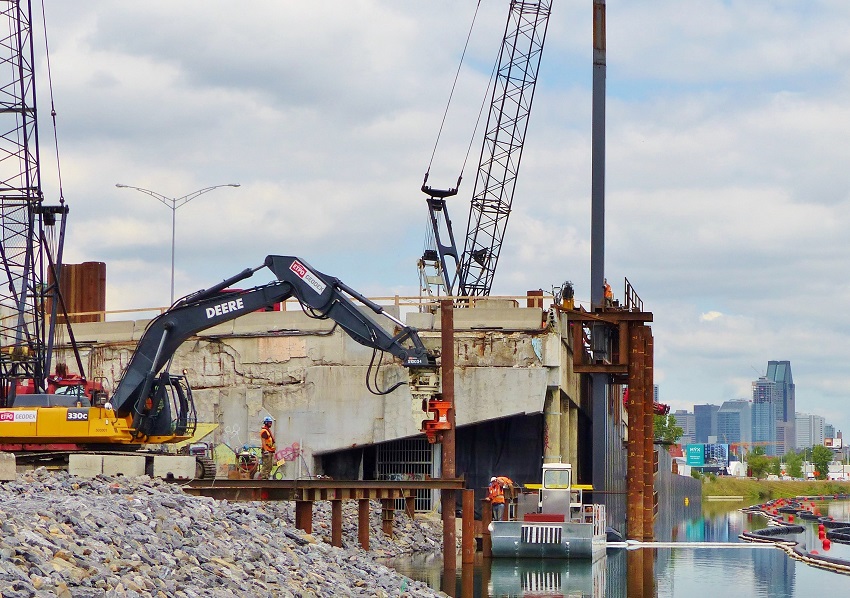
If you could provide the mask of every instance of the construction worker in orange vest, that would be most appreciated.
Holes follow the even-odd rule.
[[[501,478],[496,477],[491,477],[488,489],[488,499],[492,505],[492,519],[495,521],[502,521],[504,516],[505,500],[503,486]]]
[[[274,465],[276,448],[274,435],[271,430],[274,419],[268,416],[264,418],[263,425],[260,432],[261,446],[261,460],[260,479],[269,479],[273,465]]]
[[[604,291],[604,298],[605,306],[610,308],[613,304],[613,293],[612,289],[610,285],[607,281],[607,279],[604,279],[604,285],[603,283]]]

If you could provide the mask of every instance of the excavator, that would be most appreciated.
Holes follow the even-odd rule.
[[[417,332],[338,279],[319,272],[297,256],[268,255],[261,266],[249,268],[209,288],[187,295],[150,322],[138,343],[110,398],[101,386],[80,381],[78,386],[60,386],[61,392],[33,392],[10,396],[9,406],[0,408],[0,450],[14,452],[18,459],[66,458],[72,452],[134,451],[145,445],[165,445],[191,439],[196,429],[197,417],[191,389],[184,375],[171,374],[167,367],[180,345],[194,334],[214,326],[294,297],[310,317],[333,319],[354,340],[364,346],[393,355],[409,370],[411,392],[425,404],[438,389],[439,372],[436,361],[437,355],[425,348]],[[233,285],[250,277],[266,267],[277,277],[273,282],[243,290],[232,290]],[[354,299],[376,314],[388,318],[398,332],[391,334],[356,303]]]

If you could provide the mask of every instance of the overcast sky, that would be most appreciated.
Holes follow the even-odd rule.
[[[114,187],[117,182],[151,189],[173,198],[213,184],[240,183],[199,197],[177,211],[176,290],[178,297],[261,263],[266,254],[294,254],[368,295],[418,295],[417,260],[422,253],[427,219],[422,183],[475,6],[473,0],[290,2],[255,0],[240,8],[221,1],[47,1],[47,26],[65,200],[71,208],[65,262],[106,261],[109,310],[165,305],[170,297],[171,210],[139,192]],[[847,70],[850,58],[850,4],[844,0],[655,0],[608,3],[606,273],[620,299],[626,276],[654,315],[655,375],[662,401],[677,409],[751,396],[751,382],[765,373],[768,360],[791,360],[799,411],[818,414],[850,433],[847,351],[850,254],[846,238],[850,216],[850,104]],[[555,0],[511,216],[492,293],[515,295],[572,280],[579,301],[589,301],[591,140],[591,0]],[[509,1],[484,0],[428,183],[439,188],[454,185],[503,33]],[[42,41],[38,71],[43,186],[49,201],[58,198]],[[463,239],[480,142],[479,132],[461,192],[450,204],[458,238]]]

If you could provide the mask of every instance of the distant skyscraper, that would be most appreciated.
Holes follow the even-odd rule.
[[[685,410],[677,410],[672,414],[676,421],[676,425],[682,428],[683,432],[683,436],[680,440],[681,444],[696,444],[695,427],[695,417],[693,413],[688,412]]]
[[[708,437],[716,435],[716,415],[719,409],[719,405],[707,404],[702,405],[694,405],[695,429],[695,437],[696,443],[708,443]]]
[[[827,438],[834,438],[836,437],[835,430],[834,426],[831,424],[824,424],[824,437]]]
[[[752,439],[751,404],[746,398],[724,402],[716,414],[717,422],[716,434],[718,443],[727,444],[739,444],[750,443]]]
[[[752,442],[757,445],[762,444],[765,448],[765,454],[772,456],[777,456],[777,423],[776,408],[778,401],[777,394],[777,384],[765,377],[761,377],[756,381],[752,383],[753,391],[752,414]]]
[[[769,361],[766,377],[776,384],[776,398],[778,402],[776,410],[777,426],[777,455],[783,455],[796,446],[796,437],[795,428],[796,424],[795,411],[795,388],[791,371],[790,361]]]
[[[826,424],[823,417],[816,415],[801,413],[796,413],[796,449],[803,449],[810,448],[816,445],[823,445],[824,441]]]

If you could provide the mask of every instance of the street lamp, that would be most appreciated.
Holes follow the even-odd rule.
[[[239,184],[225,184],[212,186],[200,189],[186,195],[176,198],[170,198],[154,191],[148,189],[117,183],[115,187],[133,189],[139,191],[153,197],[168,207],[172,210],[172,232],[171,255],[171,305],[174,305],[175,257],[176,219],[176,210],[199,196],[218,188],[225,187],[239,187]]]

